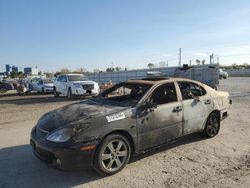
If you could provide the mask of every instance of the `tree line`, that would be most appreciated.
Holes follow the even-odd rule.
[[[250,64],[247,63],[239,64],[234,63],[230,65],[220,65],[220,69],[221,68],[228,70],[233,70],[246,69],[250,69]]]

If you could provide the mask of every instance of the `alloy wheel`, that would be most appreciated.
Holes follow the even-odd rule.
[[[211,115],[207,122],[206,130],[207,134],[209,137],[213,137],[218,134],[220,127],[220,123],[218,117],[216,115],[212,115],[212,117]]]
[[[115,171],[120,169],[125,164],[129,154],[128,149],[124,141],[120,140],[112,140],[105,146],[103,152],[102,150],[101,159],[103,168],[108,171]]]

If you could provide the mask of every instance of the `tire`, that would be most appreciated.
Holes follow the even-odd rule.
[[[112,134],[108,136],[107,136],[98,147],[94,158],[94,167],[96,171],[102,175],[106,176],[115,174],[122,170],[126,165],[129,162],[131,154],[131,146],[129,141],[125,136],[118,134]]]
[[[54,97],[59,97],[59,93],[55,90],[57,89],[55,87],[53,90]]]
[[[206,122],[206,123],[203,133],[205,136],[211,138],[215,136],[219,133],[220,127],[220,119],[219,115],[215,113],[211,113],[208,118]]]
[[[74,98],[72,94],[71,88],[69,88],[67,94],[67,98],[68,100],[72,100]]]

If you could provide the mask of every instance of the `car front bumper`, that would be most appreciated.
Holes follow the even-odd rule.
[[[44,92],[53,92],[53,87],[44,87]]]
[[[220,117],[221,121],[225,119],[229,116],[229,112],[228,112],[230,107],[232,104],[232,100],[233,99],[229,98],[229,104],[228,108],[225,109],[220,111]]]
[[[76,96],[83,96],[94,95],[98,95],[99,93],[100,92],[93,89],[94,90],[87,90],[79,89],[75,89],[73,93],[72,94]]]
[[[93,166],[93,161],[95,149],[85,151],[81,151],[80,148],[90,143],[85,144],[79,143],[56,143],[45,140],[42,140],[36,135],[35,128],[34,128],[31,133],[30,144],[32,146],[33,152],[37,158],[60,169],[67,170],[73,170],[78,169],[89,168]]]
[[[94,95],[98,95],[100,92],[100,88],[95,86],[92,88],[84,88],[83,86],[79,87],[72,86],[71,89],[73,95],[78,96],[85,96],[90,95],[90,96]]]

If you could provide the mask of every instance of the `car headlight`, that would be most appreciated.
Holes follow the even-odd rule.
[[[94,87],[97,92],[99,92],[99,88],[100,90],[98,83],[96,83],[95,82]]]
[[[50,141],[57,142],[64,142],[68,140],[72,137],[73,133],[73,129],[71,128],[64,128],[62,129],[61,129],[50,134],[48,136],[46,139]]]
[[[74,87],[80,88],[83,87],[79,84],[75,83],[74,85],[73,83]]]

